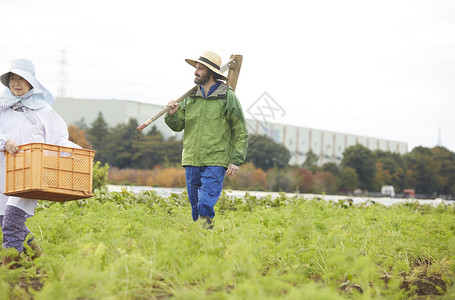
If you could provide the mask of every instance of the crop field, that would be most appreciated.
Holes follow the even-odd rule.
[[[229,197],[224,192],[216,206],[215,227],[211,230],[204,229],[200,222],[192,222],[189,204],[185,193],[161,197],[152,192],[136,193],[124,192],[97,192],[94,198],[63,203],[40,202],[35,215],[26,222],[47,255],[32,261],[22,258],[21,267],[14,269],[0,267],[0,299],[455,299],[455,206],[442,203],[435,207],[411,202],[388,207],[372,202],[355,205],[347,200],[331,201],[282,195],[276,198],[246,195],[238,198]]]

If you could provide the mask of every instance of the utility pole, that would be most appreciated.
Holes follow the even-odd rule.
[[[437,146],[442,146],[442,140],[441,127],[439,127],[438,130],[438,139]]]
[[[66,73],[67,63],[66,54],[67,52],[66,47],[62,47],[61,52],[61,58],[59,62],[60,64],[60,80],[59,97],[62,98],[66,97],[66,87],[65,89],[66,83],[66,79],[67,71]]]

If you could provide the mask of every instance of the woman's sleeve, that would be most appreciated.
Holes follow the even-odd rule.
[[[0,122],[0,151],[6,150],[5,149],[5,144],[8,139],[10,139],[8,135],[3,132],[3,129]],[[1,116],[1,111],[0,114]]]
[[[81,148],[80,146],[70,141],[69,142],[69,137],[68,128],[66,122],[49,106],[42,109],[46,109],[41,119],[44,125],[45,137],[46,143],[62,146],[76,148]]]
[[[6,150],[5,149],[5,144],[8,139],[9,139],[8,136],[1,133],[0,134],[0,151]]]

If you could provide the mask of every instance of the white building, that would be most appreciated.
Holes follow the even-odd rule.
[[[316,129],[268,122],[266,126],[256,120],[247,119],[247,123],[250,134],[256,134],[267,135],[277,142],[284,144],[291,154],[290,165],[300,165],[306,160],[306,154],[310,150],[319,157],[319,165],[329,162],[340,163],[345,149],[356,144],[361,144],[371,150],[378,150],[394,152],[401,154],[407,153],[407,143],[381,139]],[[139,125],[162,110],[163,106],[132,101],[117,100],[80,99],[66,98],[59,98],[52,106],[68,124],[76,124],[83,119],[88,126],[98,117],[100,111],[104,119],[111,128],[119,124],[128,122],[132,118],[136,119]],[[147,127],[144,131],[150,130],[154,124],[166,139],[172,136],[180,139],[183,133],[176,133],[169,129],[162,118],[159,119]],[[135,133],[132,132],[132,139]]]
[[[268,123],[267,127],[254,120],[247,120],[249,132],[252,133],[266,135],[278,142],[284,144],[291,153],[291,159],[289,163],[293,165],[302,165],[306,158],[306,155],[310,150],[319,157],[318,164],[321,165],[327,162],[334,162],[338,164],[341,162],[345,149],[356,144],[360,144],[373,151],[378,150],[394,152],[401,154],[407,153],[407,143],[349,134],[296,126],[272,123]]]

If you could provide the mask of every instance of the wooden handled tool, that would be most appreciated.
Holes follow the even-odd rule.
[[[221,66],[220,70],[223,74],[227,70],[229,70],[228,75],[228,80],[226,83],[231,86],[234,91],[236,87],[239,75],[243,57],[242,55],[231,55],[230,60],[225,64]],[[143,129],[163,115],[170,109],[167,105],[162,110],[136,128],[136,132],[142,131]],[[195,93],[197,89],[197,85],[175,100],[176,104],[180,102],[187,97]]]

